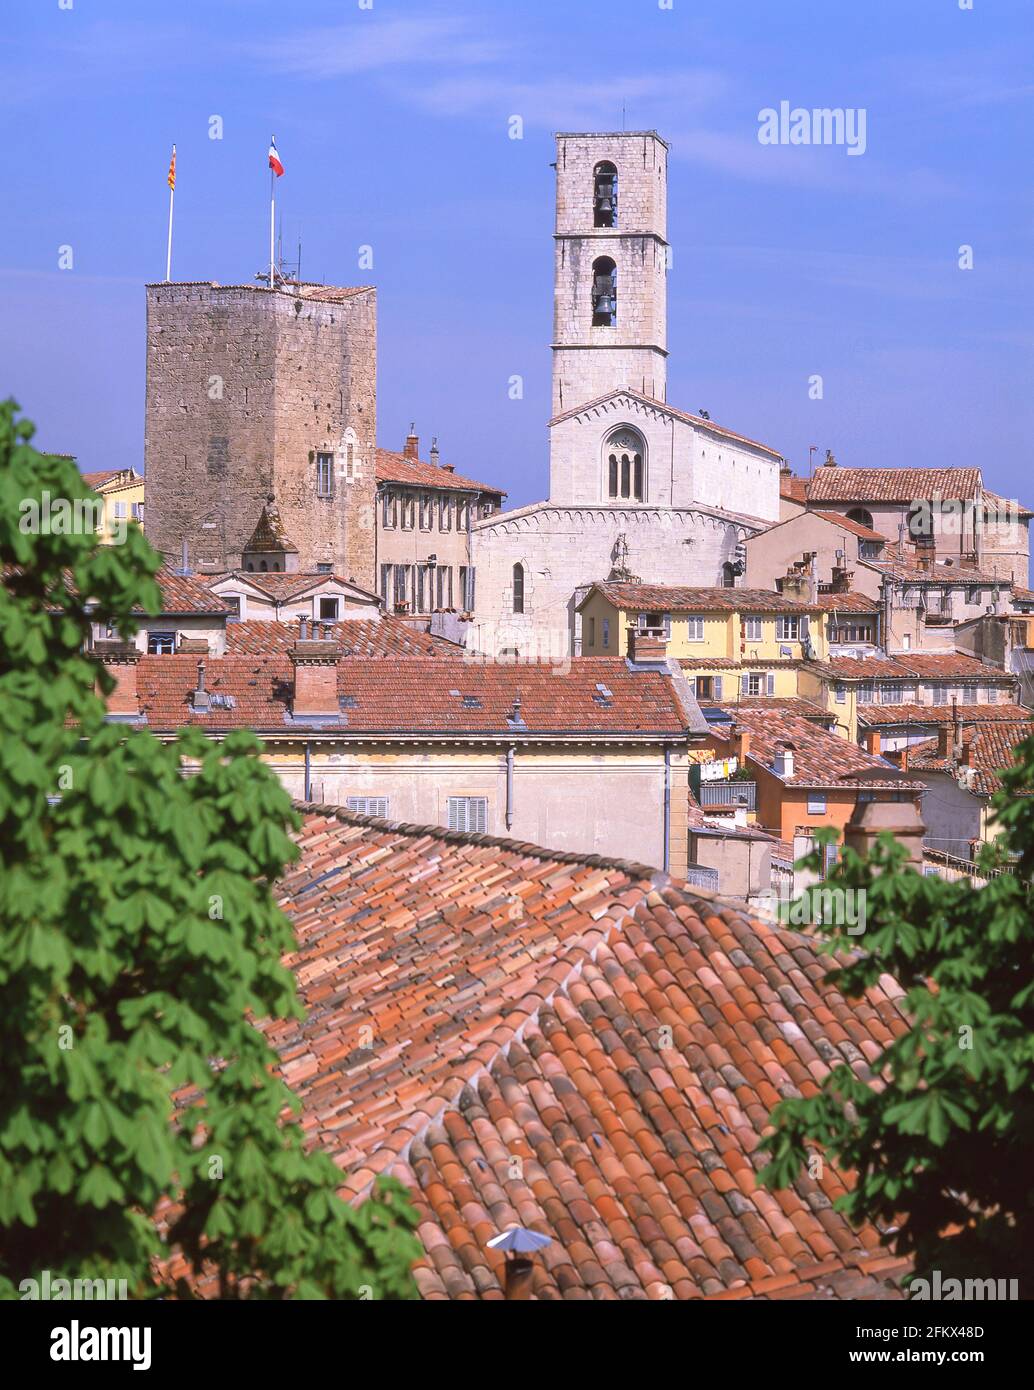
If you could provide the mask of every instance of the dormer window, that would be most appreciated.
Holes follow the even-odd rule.
[[[610,257],[599,257],[594,261],[592,269],[592,325],[596,327],[615,326],[617,319],[617,275],[615,262]]]
[[[617,171],[612,163],[605,161],[597,165],[594,172],[594,226],[601,228],[617,227]]]

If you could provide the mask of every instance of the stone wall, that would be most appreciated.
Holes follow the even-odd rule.
[[[649,506],[690,508],[701,505],[773,522],[778,516],[779,460],[772,453],[692,423],[674,412],[622,392],[552,424],[550,431],[550,501],[563,504],[606,504],[609,500],[607,473],[607,440],[625,425],[637,431],[645,443],[645,504]]]
[[[299,549],[299,569],[312,570],[321,562],[370,589],[374,582],[374,442],[376,423],[376,291],[307,286],[281,290],[199,283],[147,286],[147,366],[145,452],[147,495],[145,527],[149,540],[173,563],[178,565],[184,540],[195,568],[235,569],[267,496],[275,495],[287,534]],[[316,496],[316,452],[333,452],[336,458],[333,498]]]
[[[666,197],[667,145],[654,133],[560,134],[557,138],[554,315],[553,415],[627,385],[661,400],[666,392]],[[602,255],[614,260],[617,274],[617,312],[614,326],[592,326],[592,263]],[[618,177],[618,225],[607,229],[594,227],[594,170],[603,160],[614,164]]]
[[[472,558],[477,570],[477,607],[468,646],[492,658],[516,646],[522,659],[559,663],[579,650],[580,626],[574,609],[592,583],[607,578],[614,567],[619,536],[627,546],[627,568],[645,582],[712,586],[722,583],[722,564],[732,559],[737,544],[750,530],[744,524],[697,509],[659,509],[655,507],[564,507],[543,503],[512,513],[501,513],[476,524],[471,534]],[[513,566],[519,562],[524,568],[524,614],[513,613]]]

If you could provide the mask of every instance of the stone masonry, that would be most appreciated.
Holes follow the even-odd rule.
[[[653,399],[666,399],[666,276],[667,272],[666,207],[667,144],[654,132],[557,134],[554,327],[553,416],[626,385]],[[593,326],[593,264],[604,256],[616,265],[617,313],[613,326]],[[614,227],[594,227],[594,174],[603,162],[617,170],[617,215]]]
[[[237,568],[267,498],[274,496],[287,534],[299,551],[298,569],[311,572],[321,563],[368,589],[374,586],[374,531],[376,392],[376,291],[371,287],[345,288],[291,283],[276,289],[198,282],[148,285],[145,456],[147,486],[146,535],[168,562],[178,566],[184,540],[192,568],[213,571]],[[333,455],[331,493],[317,479],[317,455]]]

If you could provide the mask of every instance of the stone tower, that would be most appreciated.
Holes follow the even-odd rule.
[[[275,289],[198,282],[148,285],[145,453],[147,500],[144,532],[170,565],[179,565],[184,541],[192,570],[213,571],[241,568],[242,556],[269,499],[274,497],[281,524],[297,552],[297,569],[305,573],[324,567],[369,589],[374,585],[374,531],[376,388],[376,290],[287,283]]]
[[[668,258],[666,231],[667,144],[654,132],[557,134],[553,384],[553,416],[625,386],[657,399],[666,399],[666,277]]]

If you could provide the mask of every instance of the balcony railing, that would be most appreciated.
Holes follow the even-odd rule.
[[[701,807],[744,807],[749,811],[756,810],[757,782],[742,780],[701,781],[698,799]]]
[[[717,891],[719,887],[719,870],[697,864],[689,864],[687,869],[686,880],[689,884]]]

